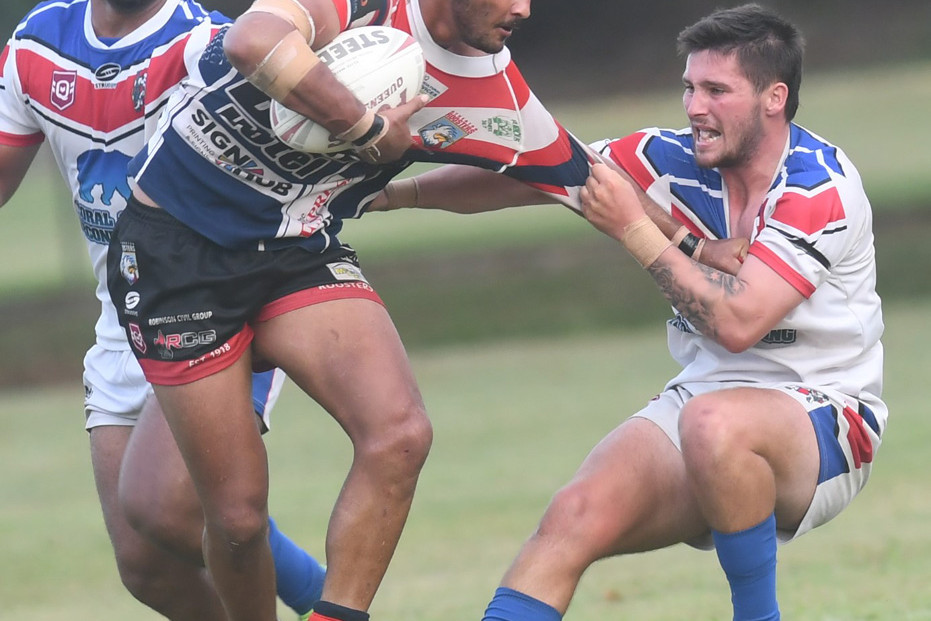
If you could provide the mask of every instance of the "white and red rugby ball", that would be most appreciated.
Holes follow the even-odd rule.
[[[404,31],[384,26],[364,26],[341,32],[329,45],[315,52],[342,83],[368,108],[377,111],[385,107],[394,107],[415,97],[421,89],[425,72],[423,51],[419,43]],[[270,114],[271,126],[277,137],[293,149],[311,153],[331,153],[347,150],[352,145],[334,137],[322,126],[272,99]]]

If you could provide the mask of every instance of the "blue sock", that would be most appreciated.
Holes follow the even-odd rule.
[[[485,612],[483,621],[561,621],[562,616],[556,609],[541,601],[512,589],[500,586],[495,593]]]
[[[273,519],[269,517],[269,541],[276,571],[278,596],[286,605],[300,615],[307,614],[321,597],[326,572],[324,567],[280,531]]]
[[[760,524],[745,530],[728,534],[713,531],[712,534],[720,564],[730,584],[734,614],[733,621],[779,621],[780,616],[776,595],[776,554],[777,546],[775,517],[772,515]]]

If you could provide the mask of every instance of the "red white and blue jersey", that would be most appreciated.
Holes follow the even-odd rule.
[[[536,100],[505,49],[498,54],[472,58],[454,55],[433,42],[423,22],[417,0],[369,0],[365,3],[350,2],[343,29],[372,24],[388,24],[413,34],[424,49],[428,76],[423,90],[432,98],[427,106],[411,118],[411,133],[419,148],[409,151],[410,160],[386,166],[367,165],[351,153],[316,155],[292,150],[276,138],[268,123],[269,98],[234,69],[222,53],[222,31],[188,70],[189,76],[167,107],[154,138],[130,166],[141,189],[156,203],[193,229],[222,246],[245,249],[273,249],[296,244],[318,252],[337,242],[344,219],[357,218],[388,181],[413,161],[470,164],[508,174],[548,193],[566,204],[578,207],[578,192],[590,172],[586,147],[568,134]]]
[[[747,381],[760,383],[795,381],[809,386],[829,388],[868,403],[879,416],[886,411],[881,403],[883,351],[880,339],[884,329],[880,301],[875,289],[876,274],[871,209],[856,168],[839,148],[801,127],[793,124],[783,157],[754,224],[749,253],[764,262],[803,295],[805,300],[756,345],[741,353],[729,353],[711,339],[704,336],[680,313],[668,323],[669,350],[684,369],[669,386],[697,382]],[[652,128],[603,145],[602,152],[624,168],[653,200],[698,235],[712,239],[729,237],[730,227],[727,189],[718,170],[699,168],[692,154],[693,141],[690,129],[676,131]]]
[[[34,8],[19,24],[0,57],[0,145],[26,146],[47,140],[58,165],[73,194],[74,207],[85,236],[98,285],[96,294],[103,308],[96,327],[98,343],[108,349],[127,349],[126,337],[118,322],[106,288],[106,253],[112,229],[130,194],[127,163],[144,145],[170,95],[186,72],[185,57],[197,56],[207,43],[212,21],[230,21],[216,13],[209,14],[192,0],[168,0],[158,13],[132,33],[116,41],[101,41],[92,29],[90,0],[47,1]],[[191,30],[201,22],[208,26],[199,33],[205,40],[192,39]]]

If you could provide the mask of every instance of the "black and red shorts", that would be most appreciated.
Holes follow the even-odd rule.
[[[146,206],[132,198],[114,228],[107,259],[109,292],[132,349],[150,383],[168,385],[189,383],[217,372],[233,364],[249,346],[254,335],[250,323],[267,320],[297,308],[331,300],[353,298],[382,301],[364,277],[353,249],[341,245],[317,254],[295,246],[275,251],[233,250],[219,245],[193,231],[164,210]]]

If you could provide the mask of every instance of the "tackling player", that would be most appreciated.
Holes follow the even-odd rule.
[[[92,462],[99,498],[123,583],[137,599],[171,619],[209,620],[226,618],[209,576],[204,572],[201,548],[203,514],[181,458],[141,369],[131,353],[106,290],[105,253],[113,227],[130,194],[126,164],[143,145],[169,95],[186,72],[184,57],[199,43],[189,31],[199,24],[206,34],[229,20],[186,0],[93,0],[39,5],[22,20],[0,57],[0,206],[15,192],[45,138],[69,187],[98,282],[101,314],[96,326],[96,343],[85,356],[85,407]],[[306,613],[320,594],[325,570],[270,523],[269,535],[275,554],[280,597],[299,613]],[[254,407],[265,423],[285,376],[279,371],[270,371],[253,378]],[[134,526],[154,539],[140,535]]]
[[[667,325],[670,352],[683,369],[660,394],[601,441],[568,484],[556,493],[533,536],[524,544],[486,610],[485,621],[557,621],[565,613],[584,571],[598,559],[685,543],[715,550],[730,586],[734,621],[772,621],[781,618],[776,596],[776,543],[790,541],[836,517],[865,485],[888,418],[882,398],[883,324],[876,282],[871,209],[856,168],[840,149],[792,121],[798,108],[803,49],[800,31],[774,13],[752,4],[713,13],[679,34],[679,49],[686,57],[684,105],[691,125],[680,131],[652,128],[604,145],[603,154],[624,169],[632,183],[605,165],[597,164],[581,194],[584,215],[600,230],[619,240],[651,275],[676,313]],[[650,222],[643,208],[654,202],[675,215],[682,227],[673,240],[695,251],[685,233],[704,238],[749,237],[749,254],[734,276],[694,262]],[[480,197],[489,184],[470,171],[451,171],[460,189],[474,188],[449,207],[443,175],[433,172],[417,181],[421,206],[475,212],[502,199]],[[512,202],[533,201],[521,188],[510,188]]]

